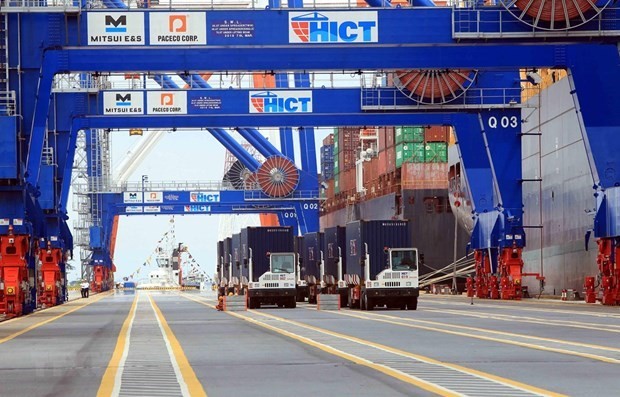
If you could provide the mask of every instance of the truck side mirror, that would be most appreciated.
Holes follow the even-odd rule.
[[[236,264],[236,268],[239,269],[240,269],[240,262],[237,261]]]
[[[243,264],[246,265],[248,265],[249,261],[247,258],[244,258],[243,260]]]
[[[424,254],[419,254],[419,258],[420,262],[424,263]]]

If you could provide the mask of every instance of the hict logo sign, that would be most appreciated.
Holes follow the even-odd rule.
[[[190,192],[190,202],[193,203],[218,202],[220,201],[220,192]]]
[[[308,13],[302,12],[289,12],[289,43],[373,43],[378,42],[378,19],[376,11],[358,12],[312,12]]]
[[[290,91],[249,91],[249,113],[312,113],[312,91],[304,91],[292,90]]]
[[[143,94],[140,92],[131,92],[105,91],[103,94],[103,115],[114,114],[123,114],[127,115],[132,114],[143,114]]]
[[[198,12],[190,12],[188,13],[149,13],[150,39],[150,45],[206,45],[206,14]]]
[[[174,91],[170,92],[154,91],[149,91],[147,94],[147,114],[187,114],[187,91]]]
[[[88,45],[145,45],[144,34],[144,13],[140,12],[111,12],[109,13],[89,13],[87,23]]]

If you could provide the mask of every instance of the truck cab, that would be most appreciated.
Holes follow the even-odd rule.
[[[384,269],[378,273],[375,279],[371,279],[369,270],[371,266],[367,248],[364,260],[364,268],[365,272],[364,283],[362,288],[361,307],[364,310],[371,310],[376,306],[380,306],[385,305],[389,308],[395,308],[399,307],[403,309],[416,310],[419,293],[419,269],[418,271],[419,257],[417,248],[384,248],[388,259]]]
[[[249,281],[248,298],[248,305],[250,309],[260,308],[261,304],[271,304],[283,307],[295,308],[296,304],[297,258],[295,253],[292,252],[288,253],[273,253],[269,254],[269,262],[270,266],[269,271],[259,276],[258,282]],[[250,254],[249,265],[250,280],[253,280],[253,274],[252,257]]]

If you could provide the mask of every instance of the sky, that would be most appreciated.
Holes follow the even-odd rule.
[[[151,152],[135,170],[128,181],[140,182],[143,175],[148,175],[149,181],[200,181],[221,180],[223,174],[225,150],[207,131],[168,131]],[[116,281],[135,272],[155,250],[163,235],[171,229],[170,216],[156,215],[120,216],[114,261],[117,268]],[[203,270],[211,276],[215,271],[216,247],[220,215],[175,215],[174,222],[176,241],[184,243]],[[118,165],[136,141],[144,138],[139,136],[129,136],[128,131],[113,131],[111,136],[112,170]],[[315,137],[317,152],[317,164],[321,164],[318,157],[323,138],[334,130],[330,128],[316,129]],[[76,249],[74,253],[74,261],[70,262],[76,269],[69,274],[69,282],[80,277],[79,253]],[[234,223],[237,227],[243,226],[246,221],[239,216],[234,217],[238,219],[225,221]],[[280,141],[266,130],[265,134],[278,147]],[[70,212],[70,226],[77,218],[76,212]],[[296,160],[299,161],[298,140],[295,138]],[[141,276],[149,273],[146,268],[141,271]]]

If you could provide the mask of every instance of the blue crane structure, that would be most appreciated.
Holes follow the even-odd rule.
[[[464,166],[474,200],[477,222],[470,246],[477,251],[496,249],[491,261],[517,263],[526,237],[523,232],[520,163],[520,128],[519,95],[508,94],[519,80],[513,72],[522,68],[567,68],[591,165],[598,206],[593,230],[599,244],[599,261],[606,303],[620,302],[620,272],[615,259],[620,252],[618,216],[620,183],[615,135],[620,125],[615,92],[620,85],[618,42],[618,9],[604,2],[584,2],[575,14],[574,8],[562,14],[516,2],[502,5],[456,9],[442,7],[323,10],[273,7],[263,10],[230,10],[90,9],[87,3],[69,2],[61,6],[35,7],[9,0],[1,8],[4,78],[0,79],[0,246],[0,310],[11,317],[33,310],[38,302],[55,305],[64,299],[65,281],[64,266],[74,243],[67,224],[67,200],[77,131],[83,129],[141,127],[209,128],[211,133],[256,175],[258,189],[236,193],[216,190],[160,193],[179,197],[180,203],[157,203],[173,212],[189,206],[208,207],[211,212],[286,211],[294,208],[303,231],[318,229],[318,189],[310,126],[422,124],[455,124]],[[170,90],[161,76],[163,90],[129,92],[122,90],[60,94],[52,91],[55,76],[78,71],[88,76],[135,72],[178,73],[191,76],[200,72],[297,72],[299,84],[295,89],[215,90]],[[457,92],[465,88],[467,93],[437,102],[416,98],[416,85],[406,80],[401,90],[390,88],[347,90],[307,87],[306,71],[419,70],[439,71],[433,85],[451,79],[449,70],[479,71],[474,79],[487,91],[457,84]],[[262,126],[299,128],[303,137],[302,170],[296,169],[290,151],[276,152],[251,129]],[[263,164],[257,164],[222,128],[239,128],[253,146],[271,154]],[[148,203],[121,202],[121,194],[104,196],[103,209],[111,215],[127,212],[127,204],[145,209]],[[520,281],[520,265],[509,264],[501,292],[514,290]],[[218,196],[219,202],[209,205],[192,201],[192,192],[198,197]],[[113,266],[104,239],[100,239],[103,266]],[[108,222],[93,237],[106,236]]]

